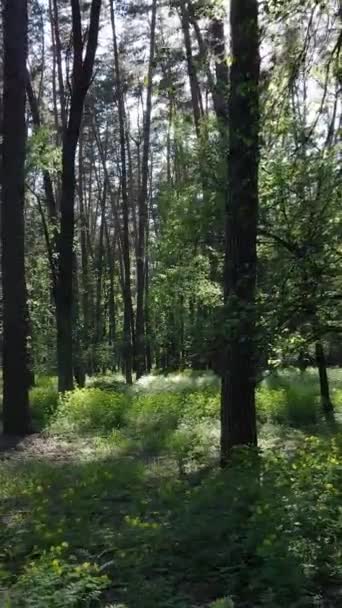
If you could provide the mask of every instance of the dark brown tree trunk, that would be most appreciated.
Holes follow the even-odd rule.
[[[89,352],[90,342],[90,331],[91,327],[90,320],[90,290],[88,252],[87,242],[88,224],[88,219],[86,213],[84,202],[83,175],[83,139],[81,134],[79,144],[79,181],[78,186],[79,202],[80,224],[80,239],[81,261],[81,287],[82,323],[82,345],[85,355],[85,368],[87,373],[91,373],[92,369]]]
[[[59,240],[59,255],[58,278],[56,300],[57,336],[58,382],[59,391],[64,392],[73,388],[73,338],[72,334],[73,316],[73,249],[74,227],[75,183],[75,156],[80,130],[85,99],[91,80],[97,45],[101,0],[93,0],[90,11],[90,21],[85,58],[83,60],[83,41],[79,0],[71,0],[73,28],[73,50],[74,54],[73,63],[72,88],[68,121],[67,127],[63,137],[62,166],[62,187],[60,207],[61,217]]]
[[[24,171],[26,138],[25,109],[27,76],[26,71],[27,45],[27,2],[23,0],[6,0],[3,6],[4,52],[3,130],[1,231],[2,241],[3,332],[3,433],[14,435],[25,435],[31,431],[28,390],[27,339],[28,329],[24,253],[24,193],[25,175]]]
[[[137,254],[137,298],[136,321],[136,373],[137,379],[142,376],[145,371],[145,324],[144,313],[145,279],[145,259],[146,233],[148,218],[148,184],[149,164],[152,99],[154,65],[157,0],[153,0],[152,7],[152,14],[150,40],[150,52],[147,85],[147,98],[144,119],[143,145],[142,168],[142,180],[138,203],[139,213],[138,241]]]
[[[121,183],[122,205],[123,225],[122,246],[123,268],[124,269],[123,280],[124,317],[123,330],[123,355],[125,371],[125,375],[127,384],[132,384],[133,358],[133,348],[132,350],[134,327],[132,298],[131,291],[131,269],[130,254],[129,231],[129,205],[127,189],[127,178],[126,155],[125,115],[119,58],[115,26],[115,16],[114,12],[113,1],[110,2],[114,52],[115,72],[118,96],[119,117],[120,139],[121,169]]]
[[[80,318],[80,309],[79,311],[80,303],[79,293],[78,270],[78,260],[75,252],[74,251],[73,260],[73,327],[73,349],[74,355],[73,360],[74,376],[78,387],[83,388],[86,383],[85,360],[82,345],[82,340]]]
[[[330,395],[328,375],[327,372],[326,360],[323,345],[319,340],[315,344],[315,348],[316,362],[319,374],[320,387],[321,405],[324,413],[331,414],[334,410]]]
[[[256,363],[255,308],[256,265],[256,243],[258,212],[258,168],[259,156],[258,143],[259,121],[259,45],[257,0],[231,0],[230,12],[232,65],[230,72],[229,115],[229,148],[228,167],[229,189],[226,211],[226,244],[224,278],[225,319],[225,366],[222,382],[221,421],[221,460],[224,465],[227,461],[231,448],[241,445],[257,445],[257,438],[255,405]]]

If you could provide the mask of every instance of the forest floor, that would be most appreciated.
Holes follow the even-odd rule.
[[[342,474],[341,373],[332,373],[336,407],[336,422],[326,422],[320,415],[317,403],[317,386],[310,372],[304,379],[293,375],[266,383],[258,392],[260,451],[238,450],[225,471],[218,468],[219,396],[216,378],[206,375],[178,375],[145,379],[128,392],[116,378],[96,378],[89,388],[72,393],[61,403],[56,400],[54,380],[42,379],[31,395],[32,408],[42,431],[3,449],[0,453],[0,606],[6,608],[73,608],[99,606],[103,608],[258,608],[342,607]]]

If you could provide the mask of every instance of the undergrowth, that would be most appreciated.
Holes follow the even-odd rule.
[[[77,452],[79,440],[89,447],[86,460],[81,452],[72,459],[48,460],[29,452],[26,459],[8,458],[0,463],[0,605],[9,608],[82,608],[99,606],[106,608],[301,608],[318,606],[336,608],[341,601],[342,564],[341,471],[342,435],[338,424],[329,429],[320,414],[317,386],[310,373],[305,377],[283,374],[267,379],[257,391],[259,425],[268,424],[281,447],[264,449],[263,453],[237,449],[228,468],[221,472],[217,466],[219,439],[219,387],[216,377],[185,374],[166,378],[150,377],[127,390],[120,381],[116,391],[111,390],[109,377],[85,389],[78,389],[58,400],[55,382],[44,379],[30,393],[35,420],[59,445],[62,453],[65,438]],[[338,385],[332,394],[339,413],[341,390]]]

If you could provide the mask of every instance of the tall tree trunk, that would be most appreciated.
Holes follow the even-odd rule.
[[[190,34],[189,15],[188,8],[185,0],[180,0],[180,9],[182,29],[184,38],[188,71],[190,86],[192,105],[194,120],[197,136],[200,137],[200,124],[203,113],[203,107],[200,88],[197,75],[197,70],[193,58],[191,38]]]
[[[101,204],[101,216],[100,220],[99,243],[98,248],[97,271],[96,294],[96,312],[95,321],[96,325],[95,330],[95,341],[97,345],[101,342],[103,335],[102,303],[103,268],[104,264],[104,234],[105,224],[106,192],[106,179],[104,182],[102,199]]]
[[[148,183],[149,163],[152,97],[154,65],[157,0],[153,0],[150,41],[150,52],[147,85],[147,93],[146,108],[144,118],[143,145],[142,168],[142,180],[138,203],[139,213],[138,241],[137,254],[137,299],[136,322],[136,373],[137,379],[142,376],[145,370],[145,331],[144,308],[145,282],[145,261],[146,231],[148,219]]]
[[[51,177],[49,171],[45,169],[43,172],[43,177],[44,187],[46,202],[49,218],[53,223],[54,226],[56,226],[57,214],[56,205]],[[32,121],[35,129],[38,130],[41,126],[41,122],[38,102],[32,86],[31,79],[29,73],[27,75],[27,96],[31,112],[32,117]]]
[[[124,270],[123,281],[124,316],[123,331],[123,355],[125,371],[125,375],[127,384],[132,384],[133,356],[133,348],[132,350],[134,328],[133,311],[131,288],[131,268],[130,255],[129,232],[129,205],[127,187],[126,149],[125,144],[126,140],[125,129],[125,113],[119,59],[115,25],[115,17],[113,4],[113,0],[110,2],[114,52],[115,72],[118,96],[120,140],[121,168],[121,183],[122,205],[123,224],[122,247],[123,266]]]
[[[226,244],[224,278],[224,292],[226,320],[225,368],[222,381],[221,424],[221,462],[225,465],[232,447],[240,445],[257,445],[255,402],[255,368],[256,360],[255,310],[256,262],[256,241],[258,216],[259,110],[259,45],[257,0],[231,0],[230,12],[232,65],[230,72],[229,115],[229,147],[228,168],[229,190],[226,211]]]
[[[149,311],[149,288],[150,284],[149,271],[149,252],[148,248],[149,242],[149,228],[147,225],[146,247],[145,270],[145,335],[146,366],[145,364],[147,373],[150,373],[152,368],[151,340],[152,336],[151,335],[150,312]]]
[[[111,242],[107,222],[105,222],[106,247],[108,271],[109,275],[109,293],[108,314],[109,318],[108,320],[109,324],[108,339],[109,346],[111,347],[114,361],[112,368],[116,369],[117,358],[116,345],[116,309],[115,286],[115,261],[116,239],[115,234],[113,244]]]
[[[62,168],[61,217],[59,240],[59,260],[56,302],[57,333],[58,386],[60,392],[73,389],[73,339],[72,335],[73,315],[73,250],[74,228],[75,180],[75,158],[85,99],[91,81],[96,50],[97,46],[101,0],[92,0],[90,12],[90,20],[85,57],[83,61],[83,42],[81,18],[79,0],[71,0],[73,28],[73,67],[72,88],[68,121],[68,125],[63,137]]]
[[[88,222],[84,202],[83,173],[83,139],[81,133],[79,144],[79,177],[78,184],[80,223],[80,239],[81,261],[81,299],[83,323],[82,336],[82,345],[85,355],[85,369],[88,374],[91,370],[89,349],[90,343],[90,331],[91,327],[90,320],[90,291],[88,249],[87,244]]]
[[[74,324],[73,332],[73,349],[74,355],[73,362],[74,376],[78,387],[83,388],[86,382],[85,363],[82,347],[82,340],[80,318],[80,313],[79,309],[80,305],[79,291],[78,270],[78,262],[76,253],[74,251],[73,260],[73,326]]]
[[[58,89],[60,109],[60,114],[62,130],[63,134],[67,128],[67,118],[65,98],[64,80],[63,76],[62,55],[62,48],[60,36],[59,20],[58,5],[57,0],[53,0],[53,23],[54,41],[55,45],[54,49],[54,53],[56,60],[57,65],[58,85]]]
[[[316,362],[319,374],[320,387],[321,405],[324,413],[329,414],[333,413],[333,406],[330,395],[328,376],[327,371],[326,360],[323,346],[322,342],[318,341],[315,344],[315,348]]]
[[[24,226],[24,193],[25,175],[24,171],[26,138],[25,109],[27,75],[26,70],[27,48],[27,2],[23,0],[5,0],[3,14],[4,40],[4,80],[3,103],[2,205],[1,210],[2,261],[3,311],[3,429],[5,433],[15,435],[27,434],[31,430],[28,390],[27,343],[28,331],[25,275]]]

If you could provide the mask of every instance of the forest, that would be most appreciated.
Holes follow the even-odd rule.
[[[342,107],[342,0],[0,0],[0,180],[1,196],[0,349],[0,608],[342,608],[342,200],[341,145]]]

